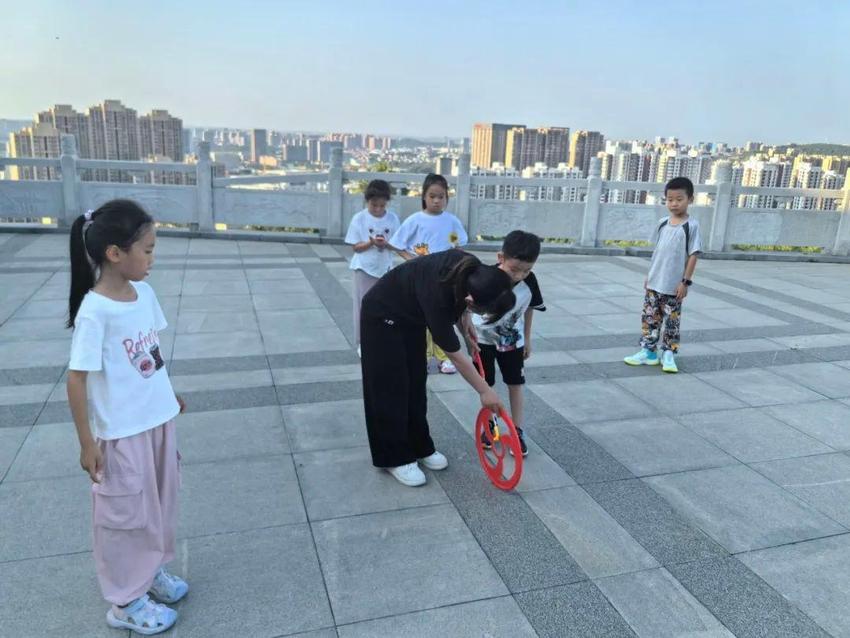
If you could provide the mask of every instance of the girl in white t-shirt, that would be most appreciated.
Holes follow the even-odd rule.
[[[386,209],[391,196],[391,189],[389,183],[383,180],[373,180],[368,184],[364,196],[367,207],[353,216],[345,238],[346,243],[352,245],[354,253],[349,267],[353,271],[353,310],[354,334],[360,355],[360,311],[363,297],[393,265],[393,253],[389,248],[389,239],[400,227],[399,217],[393,212]]]
[[[466,245],[468,241],[467,233],[459,219],[453,214],[445,210],[449,200],[448,182],[441,174],[427,174],[422,187],[422,211],[409,216],[390,240],[390,244],[406,260],[425,255],[441,252]],[[453,375],[457,370],[447,355],[433,340],[429,331],[427,337],[427,360],[437,359],[440,372]]]
[[[153,289],[143,281],[151,269],[156,236],[153,219],[137,204],[128,200],[114,200],[77,218],[70,231],[71,280],[68,327],[73,329],[67,392],[81,448],[80,463],[92,480],[94,559],[103,597],[113,605],[107,613],[108,625],[150,635],[165,631],[176,622],[177,612],[161,603],[175,603],[188,593],[188,584],[163,569],[174,557],[179,460],[173,419],[185,408],[172,389],[160,347],[159,333],[168,326]]]

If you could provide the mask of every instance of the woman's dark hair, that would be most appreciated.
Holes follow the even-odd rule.
[[[68,328],[73,328],[77,313],[84,297],[95,284],[96,271],[104,263],[107,247],[114,245],[127,252],[131,247],[155,220],[138,204],[130,200],[117,199],[107,202],[94,211],[78,217],[74,222],[70,230],[71,285],[70,283]]]
[[[368,183],[364,193],[364,198],[367,202],[374,198],[379,198],[389,201],[391,198],[392,191],[389,183],[384,180],[373,180]]]
[[[479,259],[471,255],[466,255],[449,272],[441,281],[445,284],[451,285],[454,291],[455,311],[460,315],[467,307],[466,296],[471,295],[474,301],[476,311],[489,317],[487,323],[495,323],[515,306],[515,296],[512,290],[513,284],[509,275],[497,267],[482,264]]]
[[[422,208],[423,210],[427,209],[425,196],[429,188],[433,185],[439,185],[446,191],[446,199],[448,202],[449,192],[449,188],[447,180],[442,175],[431,173],[426,176],[426,177],[423,183],[421,196]]]

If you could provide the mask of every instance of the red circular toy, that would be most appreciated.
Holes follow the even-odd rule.
[[[503,409],[497,414],[486,407],[479,411],[476,421],[474,436],[476,447],[481,465],[488,477],[495,486],[506,491],[514,488],[520,482],[523,465],[523,457],[518,434],[510,417]],[[505,474],[505,458],[509,451],[513,455],[514,465],[513,472],[509,475]],[[477,352],[474,356],[474,362],[483,379],[485,375],[482,362]]]

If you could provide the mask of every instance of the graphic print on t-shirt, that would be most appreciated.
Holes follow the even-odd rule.
[[[388,240],[391,234],[391,228],[387,227],[381,228],[370,227],[368,229],[369,236],[373,238],[382,238]]]
[[[521,335],[517,328],[517,324],[523,312],[512,312],[495,325],[494,331],[499,338],[499,342],[497,346],[497,350],[502,352],[515,350],[520,340]]]
[[[424,256],[430,254],[429,248],[429,244],[425,242],[421,242],[414,245],[414,253],[418,256]]]
[[[158,334],[153,328],[146,334],[139,333],[138,339],[128,338],[123,339],[122,342],[130,363],[140,374],[144,378],[148,378],[152,376],[165,365],[160,352]]]

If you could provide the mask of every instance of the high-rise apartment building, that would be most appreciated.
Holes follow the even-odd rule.
[[[564,127],[552,127],[538,128],[514,127],[507,132],[505,148],[505,160],[506,165],[521,171],[539,164],[554,168],[567,161],[569,154],[569,129]]]
[[[138,117],[141,155],[144,158],[155,156],[166,158],[173,162],[182,162],[184,153],[182,120],[170,115],[167,110],[153,110],[150,114]]]
[[[573,133],[570,143],[569,164],[570,167],[581,169],[584,176],[588,176],[591,158],[596,157],[599,152],[603,150],[604,146],[604,137],[600,132],[594,131],[578,130]]]
[[[137,112],[124,106],[119,100],[105,100],[103,103],[90,107],[88,112],[91,134],[91,157],[97,159],[137,161],[141,159],[141,153]],[[132,181],[130,174],[125,171],[105,170],[95,170],[95,181]]]
[[[514,128],[523,127],[523,125],[490,123],[476,123],[473,128],[471,165],[489,170],[495,162],[503,164],[507,161],[506,154],[507,139],[508,131]]]
[[[251,133],[251,162],[255,164],[258,163],[261,156],[268,155],[268,138],[266,129],[253,129]]]
[[[789,162],[753,160],[745,161],[742,166],[743,170],[742,174],[741,185],[747,187],[752,186],[774,188],[788,187],[790,181],[791,173],[791,166]],[[739,207],[752,208],[775,208],[778,202],[776,197],[772,195],[748,195],[740,195],[738,203]]]
[[[9,156],[14,157],[58,158],[60,154],[60,133],[50,122],[39,122],[30,127],[9,135]],[[45,167],[26,167],[10,166],[8,170],[12,180],[50,180],[59,178],[59,168]]]
[[[88,114],[78,112],[69,105],[56,105],[53,107],[37,115],[37,121],[51,123],[61,134],[69,134],[74,136],[76,142],[77,154],[80,158],[92,158],[91,143],[91,128]]]

